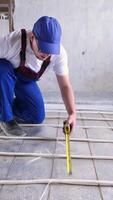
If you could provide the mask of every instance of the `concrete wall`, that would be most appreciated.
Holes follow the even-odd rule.
[[[15,0],[16,7],[14,17],[15,29],[20,29],[21,27],[32,28],[33,23],[42,15],[47,15],[56,17],[61,23],[63,32],[63,36],[62,41],[68,53],[69,60],[70,76],[73,87],[75,91],[79,93],[93,94],[110,94],[113,90],[113,0],[50,0]],[[53,73],[49,72],[48,76],[46,75],[41,82],[41,86],[44,91],[58,91],[58,87],[56,83],[55,77]]]

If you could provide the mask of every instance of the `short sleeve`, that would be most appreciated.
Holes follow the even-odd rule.
[[[19,65],[20,61],[19,52],[20,54],[21,44],[21,32],[19,31],[15,31],[10,33],[4,37],[0,38],[0,58],[4,58],[8,60],[12,63],[15,68],[17,68]]]
[[[4,36],[6,37],[1,37],[0,40],[0,58],[6,58],[7,53],[9,49],[9,43],[8,36]]]
[[[67,53],[63,46],[61,44],[61,51],[60,55],[56,56],[54,56],[53,63],[54,61],[53,68],[53,69],[57,76],[58,75],[68,75],[69,72],[68,67],[68,62]]]

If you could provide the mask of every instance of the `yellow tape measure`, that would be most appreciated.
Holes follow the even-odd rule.
[[[67,172],[69,175],[72,174],[72,165],[70,151],[70,138],[69,140],[70,134],[70,125],[69,124],[65,124],[64,127],[65,136],[66,140],[66,151],[67,165]]]

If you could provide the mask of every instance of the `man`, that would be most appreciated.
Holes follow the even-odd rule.
[[[46,71],[52,67],[56,75],[61,92],[63,100],[65,104],[68,113],[68,117],[65,122],[70,124],[72,130],[75,125],[75,118],[76,120],[74,97],[68,74],[67,58],[66,51],[60,43],[61,39],[61,28],[59,23],[54,17],[43,16],[34,24],[32,32],[28,32],[24,29],[20,31],[15,31],[4,37],[0,39],[0,121],[1,121],[0,125],[2,129],[6,135],[11,135],[22,136],[26,134],[18,124],[15,119],[20,120],[24,123],[42,123],[45,117],[44,102],[39,88],[36,82],[42,75]]]

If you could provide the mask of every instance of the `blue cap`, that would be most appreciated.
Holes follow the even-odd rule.
[[[36,38],[39,48],[43,53],[52,54],[60,54],[60,48],[61,32],[61,27],[59,23],[55,18],[46,16],[42,16],[44,17],[39,18],[36,22],[33,27],[33,32]]]

